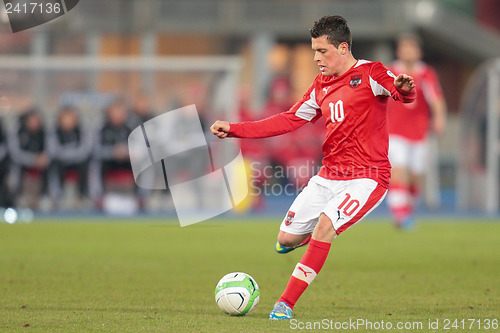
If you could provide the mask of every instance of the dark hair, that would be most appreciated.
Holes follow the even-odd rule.
[[[398,43],[402,41],[409,40],[414,41],[421,49],[422,47],[422,38],[418,35],[416,33],[408,32],[403,32],[399,34],[398,34],[396,38],[396,42]]]
[[[327,36],[327,40],[337,48],[341,43],[346,42],[348,45],[349,50],[351,50],[352,38],[350,30],[345,19],[340,16],[336,15],[334,16],[324,16],[314,23],[314,26],[310,30],[310,34],[312,38],[318,38],[322,36]]]
[[[40,113],[38,109],[34,107],[30,107],[26,109],[25,109],[18,117],[20,124],[25,124],[27,121],[27,119],[34,115],[40,115]]]
[[[79,122],[79,111],[77,107],[73,105],[69,104],[65,104],[67,105],[63,105],[59,110],[58,117],[59,121],[61,116],[64,114],[71,113],[75,114]]]
[[[71,112],[78,113],[79,111],[77,107],[71,104],[65,104],[61,106],[59,110],[59,114]]]

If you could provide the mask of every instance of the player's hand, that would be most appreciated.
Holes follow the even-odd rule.
[[[222,139],[227,137],[229,132],[230,128],[229,122],[217,120],[210,128],[211,132],[219,138]]]
[[[435,134],[439,135],[440,137],[443,133],[445,129],[446,125],[446,117],[443,115],[434,115],[432,119],[432,128]]]
[[[394,83],[394,85],[399,88],[408,91],[410,91],[415,88],[414,78],[410,76],[405,74],[400,74],[395,78]]]
[[[123,144],[117,144],[113,149],[113,153],[115,158],[119,160],[125,160],[129,158],[129,153],[127,145]]]

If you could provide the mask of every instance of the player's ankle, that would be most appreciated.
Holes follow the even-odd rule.
[[[280,297],[278,301],[278,302],[282,302],[286,304],[286,305],[290,307],[291,310],[293,310],[295,304],[292,305],[289,301],[286,300],[281,297]]]

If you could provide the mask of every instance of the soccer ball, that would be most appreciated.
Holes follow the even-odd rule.
[[[259,302],[260,291],[257,282],[248,274],[240,272],[234,272],[226,275],[219,281],[215,289],[215,300],[220,309],[224,312],[231,315],[242,316],[252,311]]]

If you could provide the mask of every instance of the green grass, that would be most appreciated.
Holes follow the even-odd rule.
[[[279,255],[273,252],[279,221],[239,220],[235,222],[211,222],[181,228],[177,225],[150,221],[138,221],[134,223],[99,223],[82,221],[67,223],[36,223],[28,225],[0,225],[0,332],[141,332],[270,332],[290,330],[290,323],[267,320],[268,313],[281,293],[293,269],[305,250],[299,249],[287,255]],[[294,318],[303,323],[326,319],[340,322],[359,319],[375,322],[423,322],[423,330],[409,330],[409,332],[428,332],[428,320],[440,320],[440,332],[478,332],[477,325],[465,330],[443,330],[444,319],[500,319],[500,223],[475,221],[451,223],[425,222],[413,232],[398,232],[387,223],[364,223],[351,229],[335,240],[329,257],[322,271],[295,307]],[[222,313],[215,304],[213,292],[216,284],[223,275],[235,271],[250,273],[260,285],[261,292],[260,305],[246,317],[230,317]],[[357,329],[352,332],[382,332],[386,330]]]

